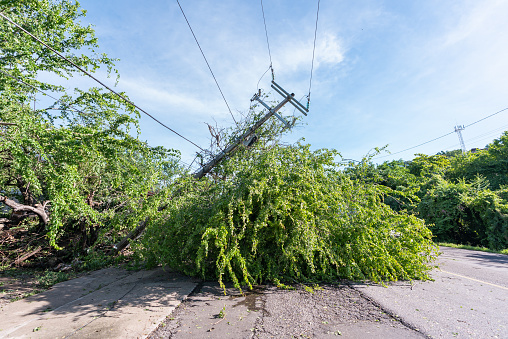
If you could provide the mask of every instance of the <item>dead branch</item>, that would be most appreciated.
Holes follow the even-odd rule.
[[[41,245],[34,250],[25,254],[14,261],[15,265],[19,265],[24,261],[34,255],[39,252],[42,248]]]

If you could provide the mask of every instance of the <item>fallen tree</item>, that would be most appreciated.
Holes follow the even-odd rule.
[[[8,207],[12,208],[12,213],[27,212],[39,216],[40,221],[43,225],[47,225],[49,221],[49,215],[47,209],[47,205],[51,201],[47,200],[42,203],[43,204],[37,203],[33,206],[21,204],[15,201],[4,196],[0,196],[0,202],[4,203]]]
[[[262,145],[224,161],[215,171],[217,176],[226,179],[197,181],[188,180],[180,195],[174,198],[168,208],[149,223],[144,234],[133,246],[140,258],[152,265],[166,264],[187,274],[209,279],[218,279],[221,284],[225,281],[233,281],[237,287],[264,282],[331,282],[340,279],[369,279],[375,281],[406,279],[427,279],[430,263],[436,255],[430,232],[422,220],[410,215],[395,212],[381,201],[382,193],[377,186],[352,180],[340,170],[340,166],[333,161],[337,152],[326,150],[310,151],[309,146],[300,144],[285,146],[276,144],[269,147]]]
[[[20,223],[29,216],[38,216],[39,224],[34,226],[32,222],[23,224],[35,233],[42,232],[46,234],[44,247],[61,248],[63,243],[81,252],[100,243],[114,243],[152,212],[157,211],[158,203],[148,193],[164,189],[178,170],[178,152],[160,147],[151,147],[137,137],[139,112],[131,105],[110,92],[96,88],[67,90],[55,79],[72,77],[79,70],[24,32],[33,34],[71,61],[90,73],[102,69],[115,77],[114,60],[97,52],[99,46],[92,27],[82,25],[81,20],[86,12],[75,1],[38,0],[0,2],[0,41],[0,173],[0,213],[5,225]],[[41,73],[52,74],[50,82],[39,81]],[[54,102],[48,104],[48,98],[54,98]]]

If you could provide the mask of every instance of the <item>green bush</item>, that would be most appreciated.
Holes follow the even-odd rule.
[[[497,194],[488,189],[489,182],[480,176],[468,183],[464,179],[454,183],[444,180],[441,176],[436,176],[431,181],[433,188],[429,189],[419,205],[418,210],[420,216],[425,219],[427,223],[432,224],[431,229],[437,241],[476,246],[485,246],[496,251],[508,247],[508,204]]]
[[[136,248],[139,255],[151,265],[164,264],[188,274],[219,281],[232,280],[236,286],[267,282],[331,282],[341,278],[380,281],[403,279],[427,279],[428,264],[435,256],[431,233],[421,220],[413,216],[397,213],[381,202],[377,186],[352,180],[341,172],[333,160],[337,152],[326,150],[311,152],[309,146],[299,145],[293,146],[278,146],[230,159],[218,171],[229,176],[226,180],[187,182],[179,197],[173,199],[165,214],[151,223]]]
[[[489,181],[491,189],[496,190],[504,186],[508,185],[508,131],[505,131],[498,139],[494,139],[486,148],[475,153],[471,153],[461,154],[451,159],[451,165],[447,173],[447,179],[457,180],[463,178],[469,181],[473,180],[478,174],[484,177]]]

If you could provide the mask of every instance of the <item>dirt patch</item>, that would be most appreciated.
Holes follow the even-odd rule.
[[[22,299],[29,296],[37,294],[51,288],[54,284],[74,278],[86,273],[84,272],[73,272],[75,271],[59,272],[54,271],[19,267],[12,268],[4,268],[0,273],[0,308],[8,303]]]
[[[0,275],[0,308],[9,302],[18,300],[30,295],[37,294],[40,290],[37,286],[37,280],[35,276],[27,274],[25,275],[16,277],[4,276]]]
[[[300,286],[293,290],[284,290],[273,287],[259,287],[242,295],[233,289],[228,289],[226,296],[216,284],[205,283],[185,300],[152,334],[149,338],[264,338],[334,338],[338,336],[370,338],[388,337],[395,338],[422,338],[423,335],[408,328],[370,301],[366,299],[357,291],[347,285],[325,285],[315,288]]]

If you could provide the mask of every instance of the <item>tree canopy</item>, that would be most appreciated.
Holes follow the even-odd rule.
[[[58,247],[58,238],[73,236],[74,245],[84,248],[94,245],[98,237],[107,233],[112,240],[120,229],[131,227],[144,217],[151,200],[150,193],[161,188],[161,182],[174,175],[177,168],[178,152],[159,147],[151,147],[139,139],[138,113],[136,109],[108,91],[99,88],[79,89],[69,92],[55,79],[55,83],[41,80],[51,78],[44,75],[51,74],[64,78],[81,75],[77,69],[4,19],[0,18],[0,38],[1,44],[0,65],[0,121],[16,125],[0,125],[0,201],[12,209],[11,222],[16,223],[35,214],[40,222],[37,230],[47,233],[51,246]],[[86,13],[76,1],[28,1],[0,1],[0,11],[9,18],[87,71],[94,72],[101,68],[115,76],[114,60],[96,52],[99,48],[92,26],[82,26],[80,20]],[[50,101],[48,95],[59,98]]]
[[[406,211],[424,219],[432,231],[435,241],[488,247],[494,250],[508,249],[508,167],[508,130],[485,148],[474,153],[450,152],[431,156],[419,154],[411,161],[398,161],[386,162],[377,166],[370,164],[362,180],[386,187],[385,202],[395,210]],[[360,178],[358,169],[352,169],[352,175]]]
[[[266,282],[332,282],[342,278],[380,281],[404,279],[425,279],[430,268],[428,264],[435,256],[431,233],[422,220],[408,214],[395,212],[382,202],[382,192],[374,185],[351,179],[334,160],[338,152],[331,150],[312,151],[305,144],[285,145],[276,144],[269,147],[259,146],[224,162],[216,175],[229,178],[199,184],[190,182],[166,212],[147,229],[137,248],[142,258],[153,265],[165,264],[179,269],[188,274],[233,281],[238,286]]]

